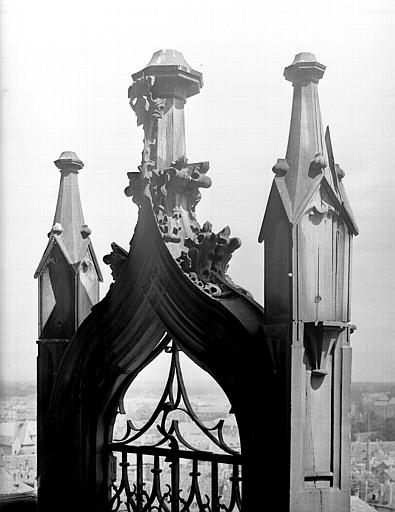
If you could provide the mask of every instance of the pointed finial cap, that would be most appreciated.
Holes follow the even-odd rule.
[[[72,151],[64,151],[57,160],[54,161],[56,167],[62,171],[74,172],[78,173],[78,171],[84,167],[84,163],[80,160],[76,153]]]
[[[161,49],[153,54],[152,58],[144,69],[132,75],[134,81],[144,76],[155,76],[155,81],[152,90],[153,97],[178,97],[184,99],[194,95],[198,94],[203,86],[203,78],[201,73],[193,69],[186,61],[182,53],[173,49]]]
[[[303,52],[296,55],[292,64],[284,69],[284,75],[285,79],[294,83],[301,82],[317,82],[324,74],[326,66],[318,62],[314,54],[309,52]]]

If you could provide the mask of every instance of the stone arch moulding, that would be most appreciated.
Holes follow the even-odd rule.
[[[175,339],[185,354],[215,379],[229,398],[238,423],[243,457],[243,510],[250,510],[262,497],[260,485],[265,482],[273,487],[276,481],[274,466],[266,467],[263,460],[274,450],[278,456],[281,443],[267,447],[264,440],[269,437],[275,441],[281,429],[277,423],[276,403],[270,390],[276,385],[276,377],[265,342],[263,327],[263,312],[262,307],[235,287],[232,293],[221,299],[212,298],[196,286],[184,273],[171,255],[160,234],[150,203],[146,202],[140,209],[139,218],[121,276],[113,283],[106,297],[92,309],[91,313],[77,331],[66,352],[57,374],[50,405],[49,434],[46,445],[47,462],[39,499],[42,505],[58,502],[59,491],[67,480],[70,491],[63,498],[59,506],[69,510],[108,510],[109,492],[109,456],[107,445],[111,437],[111,427],[120,396],[133,379],[153,358],[156,348],[166,332]],[[261,423],[254,414],[260,402],[265,408],[265,422]]]

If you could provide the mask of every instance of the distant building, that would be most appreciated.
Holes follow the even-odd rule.
[[[4,455],[8,455],[29,454],[36,453],[36,440],[37,436],[36,421],[26,421],[22,422],[18,421],[0,422],[0,453]]]
[[[351,505],[350,512],[376,512],[376,509],[367,504],[367,503],[358,497],[354,496],[351,496]]]
[[[368,451],[372,465],[376,466],[381,462],[394,461],[395,441],[370,441],[368,446],[367,441],[363,441],[360,439],[351,443],[351,463],[365,463]]]
[[[8,473],[4,469],[0,467],[0,495],[1,505],[3,508],[7,504],[7,500],[11,500],[13,504],[16,503],[15,498],[23,498],[31,496],[33,497],[35,493],[34,492],[31,486],[19,481]],[[17,510],[16,508],[11,510]]]
[[[390,397],[388,393],[379,392],[381,393],[366,393],[362,395],[361,402],[366,414],[373,413],[380,418],[384,419],[395,416],[395,397]]]
[[[372,467],[372,471],[374,475],[380,483],[385,483],[387,477],[386,472],[388,471],[389,467],[386,463],[382,462],[376,466]]]

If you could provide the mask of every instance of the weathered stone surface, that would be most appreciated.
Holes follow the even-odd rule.
[[[225,242],[225,237],[229,238],[228,227],[216,236],[207,227],[207,222],[202,229],[196,217],[195,208],[201,198],[200,189],[211,187],[211,179],[206,175],[209,168],[209,162],[203,162],[188,164],[185,152],[184,102],[187,97],[198,92],[202,83],[201,75],[190,68],[181,53],[173,50],[163,50],[155,53],[147,68],[133,76],[134,81],[129,90],[130,105],[137,116],[137,125],[143,125],[144,133],[144,147],[139,172],[128,172],[129,184],[124,193],[141,207],[145,200],[150,201],[155,215],[160,233],[170,252],[193,282],[201,289],[212,296],[217,297],[224,293],[224,284],[219,285],[214,273],[218,273],[232,284],[224,269],[219,267],[219,253],[226,262],[227,268],[232,252],[240,246],[239,239],[232,239],[231,243]],[[218,259],[214,263],[210,260],[212,253],[207,249],[209,238],[216,247],[213,257]],[[191,90],[191,81],[198,80],[199,87]],[[193,268],[198,258],[200,268]],[[187,80],[185,74],[186,69],[190,75]],[[192,265],[187,263],[191,257],[193,261]],[[169,156],[173,157],[169,164]]]
[[[311,53],[300,53],[284,72],[285,78],[293,83],[294,92],[286,159],[279,159],[273,168],[275,175],[259,239],[265,241],[265,331],[270,352],[278,374],[285,384],[290,382],[290,395],[284,398],[289,411],[284,415],[285,435],[290,441],[289,496],[288,509],[292,512],[333,512],[349,510],[349,436],[344,434],[350,430],[348,410],[350,399],[350,335],[354,328],[350,323],[350,286],[352,237],[358,231],[341,182],[344,175],[335,162],[328,129],[324,139],[318,96],[317,85],[326,68]]]
[[[67,350],[71,339],[99,299],[99,283],[103,280],[90,238],[91,231],[84,221],[78,183],[78,172],[85,166],[74,152],[66,151],[54,162],[61,174],[56,210],[51,230],[48,234],[48,243],[35,274],[39,282],[39,333],[37,367],[37,411],[38,429],[37,436],[38,480],[44,487],[48,477],[47,462],[50,451],[48,443],[51,433],[49,408],[55,380],[62,358]]]
[[[41,512],[51,512],[55,501],[60,512],[90,510],[105,512],[109,508],[112,476],[109,457],[112,429],[120,398],[142,369],[152,361],[165,339],[172,336],[180,349],[218,382],[228,396],[239,427],[243,470],[243,511],[262,510],[262,506],[292,512],[346,512],[349,507],[349,422],[351,360],[350,289],[351,240],[356,228],[342,183],[342,172],[335,163],[328,130],[324,146],[316,85],[325,68],[310,54],[299,54],[285,73],[293,82],[295,91],[287,155],[273,166],[275,175],[261,234],[265,241],[265,310],[227,276],[230,258],[241,242],[226,228],[215,234],[210,223],[198,224],[195,212],[202,188],[210,186],[207,161],[188,165],[185,152],[184,101],[199,90],[203,82],[177,51],[158,51],[147,67],[133,76],[134,82],[129,92],[131,106],[144,130],[144,151],[138,172],[128,174],[130,182],[125,192],[139,205],[139,216],[129,252],[115,244],[103,260],[110,265],[115,280],[105,298],[97,304],[71,340],[40,340],[41,408],[45,407],[45,430],[40,433],[46,452],[41,460],[39,498]],[[63,260],[67,250],[62,238],[67,228],[63,219],[56,217],[50,235],[50,244],[42,269],[53,266],[53,244]],[[73,174],[78,171],[79,159],[69,154],[60,162]],[[89,272],[94,266],[90,252],[79,261],[78,272]],[[82,221],[77,234],[86,243],[91,232]],[[264,408],[265,422],[253,417],[258,405]],[[72,492],[63,494],[65,480]],[[57,296],[52,292],[49,310]],[[263,492],[262,482],[270,493]]]
[[[108,254],[103,257],[103,261],[105,264],[110,266],[112,272],[113,280],[117,281],[121,275],[129,253],[124,249],[115,243],[112,243],[111,246],[112,250],[110,254]]]
[[[48,244],[34,276],[40,280],[40,314],[39,335],[41,339],[51,338],[70,339],[78,326],[89,313],[91,308],[99,299],[99,283],[102,279],[101,271],[96,258],[90,238],[91,231],[84,220],[78,184],[78,173],[85,166],[75,153],[71,151],[64,151],[54,163],[61,173],[57,204],[51,231],[48,234]]]

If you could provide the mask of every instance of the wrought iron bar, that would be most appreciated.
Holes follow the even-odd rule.
[[[179,481],[180,475],[180,471],[179,458],[177,453],[172,453],[172,457],[170,466],[171,468],[171,490],[172,488],[171,497],[171,512],[179,512],[179,505],[180,485]]]
[[[193,459],[193,469],[191,474],[192,478],[192,487],[196,498],[196,502],[199,508],[199,511],[203,512],[205,511],[210,512],[210,501],[209,497],[205,494],[206,503],[203,502],[200,490],[198,478],[201,474],[198,470],[198,461]]]
[[[121,504],[121,499],[120,497],[124,488],[124,483],[122,478],[119,488],[116,485],[114,481],[111,486],[111,487],[114,492],[114,493],[110,501],[110,509],[114,512],[118,511],[119,508]],[[115,503],[115,507],[114,509],[114,505]]]
[[[128,468],[130,465],[127,459],[127,453],[122,453],[122,461],[120,465],[122,469],[122,481],[124,484],[124,489],[127,499],[127,503],[132,505],[133,510],[134,501],[133,498],[134,492],[131,491],[128,476]]]
[[[239,467],[237,464],[233,464],[232,475],[229,480],[231,481],[231,494],[230,501],[228,506],[222,503],[221,502],[219,506],[221,510],[225,510],[225,512],[233,512],[237,507],[240,512],[241,510],[241,498],[240,487],[241,477],[239,473]]]
[[[184,459],[206,461],[210,461],[214,460],[219,463],[230,464],[242,464],[242,455],[240,454],[235,455],[219,454],[210,452],[198,451],[178,450],[179,457]],[[141,453],[149,455],[153,455],[157,454],[161,456],[169,457],[171,450],[167,448],[163,448],[154,446],[141,446],[123,445],[119,443],[111,443],[108,448],[112,451],[123,453],[123,452],[132,453]]]
[[[202,495],[199,479],[201,475],[199,468],[199,462],[207,462],[208,456],[204,461],[198,458],[198,453],[146,447],[135,447],[123,446],[120,451],[122,452],[122,475],[119,489],[114,482],[113,489],[115,493],[111,501],[112,511],[120,510],[120,499],[123,491],[126,498],[125,503],[128,511],[139,512],[191,512],[197,510],[201,512],[234,512],[242,510],[241,484],[241,465],[231,460],[235,457],[217,454],[211,454],[210,474],[211,486],[210,498],[207,494]],[[219,487],[219,459],[223,459],[221,463],[232,466],[232,475],[229,479],[231,485],[227,503],[222,502]],[[189,474],[191,478],[191,483],[188,495],[185,499],[181,496],[180,481],[180,459],[184,459],[184,453],[187,459],[192,460],[192,470]],[[145,485],[143,471],[144,454],[154,456],[154,466],[151,472],[153,476],[149,493],[144,489]],[[133,449],[136,449],[136,481],[131,492],[127,469],[130,465],[127,459],[127,453],[133,453]],[[171,477],[171,485],[167,485],[167,492],[162,491],[164,484],[161,480],[162,470],[160,466],[160,458],[166,456],[165,461],[170,463]]]
[[[240,474],[240,469],[238,465],[234,463],[233,468],[233,474],[231,478],[232,484],[232,494],[234,494],[237,507],[241,510],[241,502],[240,483],[242,479],[242,478]]]
[[[211,487],[212,507],[211,512],[219,512],[219,503],[218,480],[218,462],[213,460],[211,464]]]
[[[137,511],[142,510],[143,500],[143,455],[141,452],[136,454],[136,499]]]

